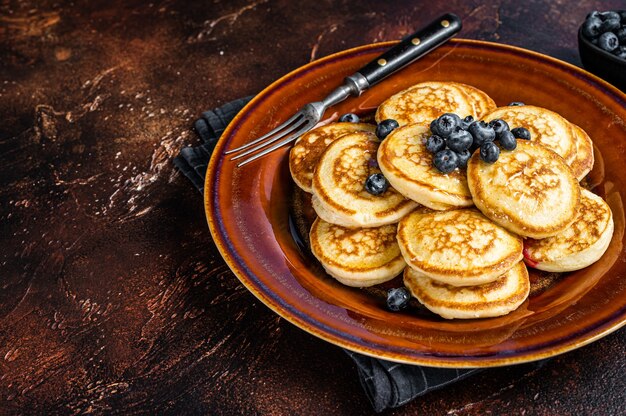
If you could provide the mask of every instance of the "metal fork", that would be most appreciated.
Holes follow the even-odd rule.
[[[453,13],[447,13],[415,33],[406,37],[399,43],[366,65],[358,71],[345,79],[344,84],[333,91],[323,100],[306,104],[303,108],[286,121],[266,134],[239,147],[223,152],[227,154],[242,152],[230,159],[237,160],[249,155],[236,166],[241,167],[293,141],[313,128],[321,119],[326,109],[344,100],[350,96],[358,96],[364,91],[390,75],[444,43],[460,31],[462,26],[461,19]]]

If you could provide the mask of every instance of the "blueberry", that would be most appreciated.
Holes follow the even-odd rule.
[[[603,21],[600,27],[600,32],[603,33],[608,31],[612,31],[620,28],[620,19],[619,15],[616,14],[616,16],[613,16]]]
[[[610,52],[614,50],[619,46],[619,42],[618,38],[614,33],[610,32],[606,32],[601,35],[598,39],[598,46],[602,49]]]
[[[408,290],[404,287],[388,289],[387,296],[387,307],[392,311],[397,312],[409,305],[410,298],[410,294]]]
[[[600,16],[601,16],[599,11],[591,11],[586,17],[586,19],[593,18],[600,18]]]
[[[474,121],[474,117],[472,115],[468,115],[463,119],[461,123],[461,127],[465,130],[467,130],[470,124]]]
[[[446,144],[444,139],[437,135],[433,135],[429,137],[428,138],[426,142],[426,147],[429,152],[434,153],[444,149]]]
[[[512,129],[511,132],[515,138],[523,139],[526,140],[530,140],[531,136],[529,130],[523,127],[519,127]]]
[[[369,193],[373,195],[379,195],[383,193],[387,190],[389,186],[388,182],[382,173],[374,173],[368,177],[365,183],[365,190]]]
[[[459,153],[463,152],[469,149],[473,142],[473,138],[471,134],[467,130],[463,130],[459,125],[449,136],[446,140],[447,147],[456,152]]]
[[[603,22],[599,17],[592,17],[584,21],[582,28],[582,33],[586,38],[591,39],[598,37],[602,32],[600,28]]]
[[[496,134],[496,138],[499,139],[504,132],[508,132],[510,130],[509,126],[507,122],[501,119],[494,119],[496,120],[491,120],[488,125],[492,127],[494,130]]]
[[[616,19],[619,20],[620,18],[620,14],[614,11],[604,11],[606,12],[601,12],[600,15],[601,19],[604,21],[612,19]]]
[[[504,131],[501,136],[500,134],[499,140],[501,147],[506,150],[513,150],[516,148],[517,144],[515,137],[511,131]]]
[[[462,168],[466,168],[467,167],[467,163],[473,153],[468,150],[463,151],[465,152],[457,153],[458,161],[458,167]]]
[[[495,130],[483,121],[475,121],[468,126],[468,130],[474,138],[474,143],[480,146],[482,143],[492,141],[495,139],[496,135]]]
[[[376,128],[376,132],[375,132],[377,137],[382,140],[388,136],[393,130],[399,127],[398,121],[391,119],[387,119],[382,121],[378,124]]]
[[[613,52],[615,55],[616,56],[622,59],[626,59],[626,46],[621,46],[614,51]]]
[[[352,113],[345,113],[347,114],[343,114],[338,120],[340,122],[344,122],[357,123],[361,120],[360,119],[356,114]]]
[[[626,10],[622,10],[617,13],[620,15],[621,21],[624,24],[626,24]]]
[[[456,128],[461,125],[461,120],[459,116],[455,114],[451,113],[445,113],[436,119],[435,123],[436,129],[439,135],[445,138],[449,136]]]
[[[614,32],[618,38],[619,41],[621,45],[626,45],[626,26],[622,26],[621,28]]]
[[[480,157],[484,162],[489,163],[494,163],[498,159],[500,152],[499,147],[493,142],[484,142],[480,148]]]
[[[453,151],[449,149],[445,149],[436,153],[433,158],[433,164],[440,172],[444,173],[448,173],[454,170],[458,165],[458,158],[457,154]]]
[[[507,105],[510,106],[524,106],[525,104],[524,102],[518,101],[513,101],[515,102],[511,102]]]
[[[430,126],[430,130],[433,135],[436,135],[441,136],[437,127],[436,122],[437,124],[437,119],[435,119],[431,121]]]

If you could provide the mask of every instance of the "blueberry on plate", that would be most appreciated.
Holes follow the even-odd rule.
[[[529,130],[523,127],[519,127],[512,129],[511,132],[515,138],[523,139],[526,140],[530,140],[531,136]]]
[[[397,312],[409,305],[410,298],[410,294],[408,290],[404,287],[388,289],[387,296],[387,307],[392,311]]]
[[[430,135],[426,141],[426,148],[429,152],[434,153],[444,149],[446,145],[445,140],[441,137],[437,135]]]
[[[591,39],[598,37],[602,32],[600,28],[603,22],[599,17],[590,17],[583,23],[582,28],[582,33],[586,38]]]
[[[493,142],[484,142],[480,148],[480,157],[484,162],[489,163],[495,163],[499,157],[500,151],[499,147]]]
[[[365,190],[369,193],[373,195],[379,195],[383,193],[387,190],[389,186],[388,182],[382,173],[374,173],[368,177],[365,183]]]
[[[502,148],[506,150],[510,151],[515,149],[517,145],[517,142],[515,137],[511,131],[506,131],[499,137],[499,141]]]
[[[509,102],[508,106],[523,106],[526,104],[523,102],[519,101],[515,101],[510,103]]]
[[[340,122],[344,122],[357,123],[361,120],[360,119],[356,114],[352,113],[345,113],[347,114],[343,114],[338,120]]]
[[[509,126],[507,122],[501,119],[494,119],[496,120],[492,120],[487,124],[493,128],[496,134],[496,138],[499,139],[501,135],[505,132],[507,132],[510,130]]]
[[[496,136],[495,130],[485,122],[481,120],[482,121],[476,121],[470,124],[468,130],[474,138],[474,143],[480,146],[485,142],[493,141]]]
[[[445,113],[436,119],[435,123],[436,129],[441,137],[447,138],[456,128],[461,125],[461,120],[459,116],[455,114],[451,113]]]
[[[440,172],[444,173],[448,173],[452,171],[458,167],[458,158],[457,154],[453,151],[449,149],[445,149],[436,153],[433,158],[433,164]]]
[[[461,126],[464,130],[467,130],[470,124],[474,121],[474,117],[471,115],[469,115],[462,119]]]
[[[463,130],[459,125],[448,137],[446,140],[447,147],[452,150],[458,153],[464,152],[469,149],[473,142],[473,137],[467,130]]]
[[[399,123],[395,120],[391,119],[387,119],[382,121],[377,125],[375,134],[381,141],[385,138],[395,129],[399,127]]]
[[[465,152],[457,153],[458,161],[458,167],[462,168],[466,168],[467,166],[468,161],[473,153],[468,150],[463,151]]]
[[[614,50],[619,46],[619,42],[618,38],[614,33],[610,32],[606,32],[601,35],[598,39],[598,46],[602,49],[610,52]]]

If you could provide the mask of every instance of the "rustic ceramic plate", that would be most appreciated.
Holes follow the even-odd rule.
[[[596,166],[587,179],[589,187],[607,200],[614,213],[615,233],[609,249],[600,261],[585,269],[557,277],[533,273],[533,295],[518,310],[504,317],[469,321],[447,321],[414,308],[398,313],[387,311],[383,298],[370,291],[345,287],[328,277],[293,233],[290,208],[295,189],[288,171],[288,148],[284,148],[254,163],[238,168],[222,154],[224,150],[238,146],[278,125],[307,102],[319,100],[341,83],[343,79],[392,45],[388,43],[370,45],[346,51],[315,61],[279,79],[252,100],[229,126],[213,154],[206,179],[205,206],[213,238],[228,265],[249,290],[275,312],[311,334],[348,349],[394,361],[442,367],[486,367],[530,361],[552,356],[583,346],[617,329],[626,323],[626,259],[622,254],[625,221],[622,202],[626,194],[626,96],[602,80],[576,67],[530,51],[492,43],[455,39],[358,97],[348,100],[326,112],[327,122],[346,112],[370,113],[383,99],[408,86],[426,80],[460,81],[483,89],[500,105],[520,101],[545,107],[558,112],[587,131],[596,145]]]

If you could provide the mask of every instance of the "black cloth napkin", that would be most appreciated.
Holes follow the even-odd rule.
[[[375,411],[380,412],[386,409],[400,406],[417,397],[468,377],[482,369],[453,369],[435,368],[413,365],[400,364],[359,354],[345,349],[346,354],[355,362],[361,384]],[[195,123],[194,127],[202,142],[197,147],[186,147],[181,150],[180,155],[174,159],[174,163],[202,194],[204,179],[209,159],[218,139],[228,124],[241,109],[253,97],[246,97],[228,103],[211,111],[206,111]]]

